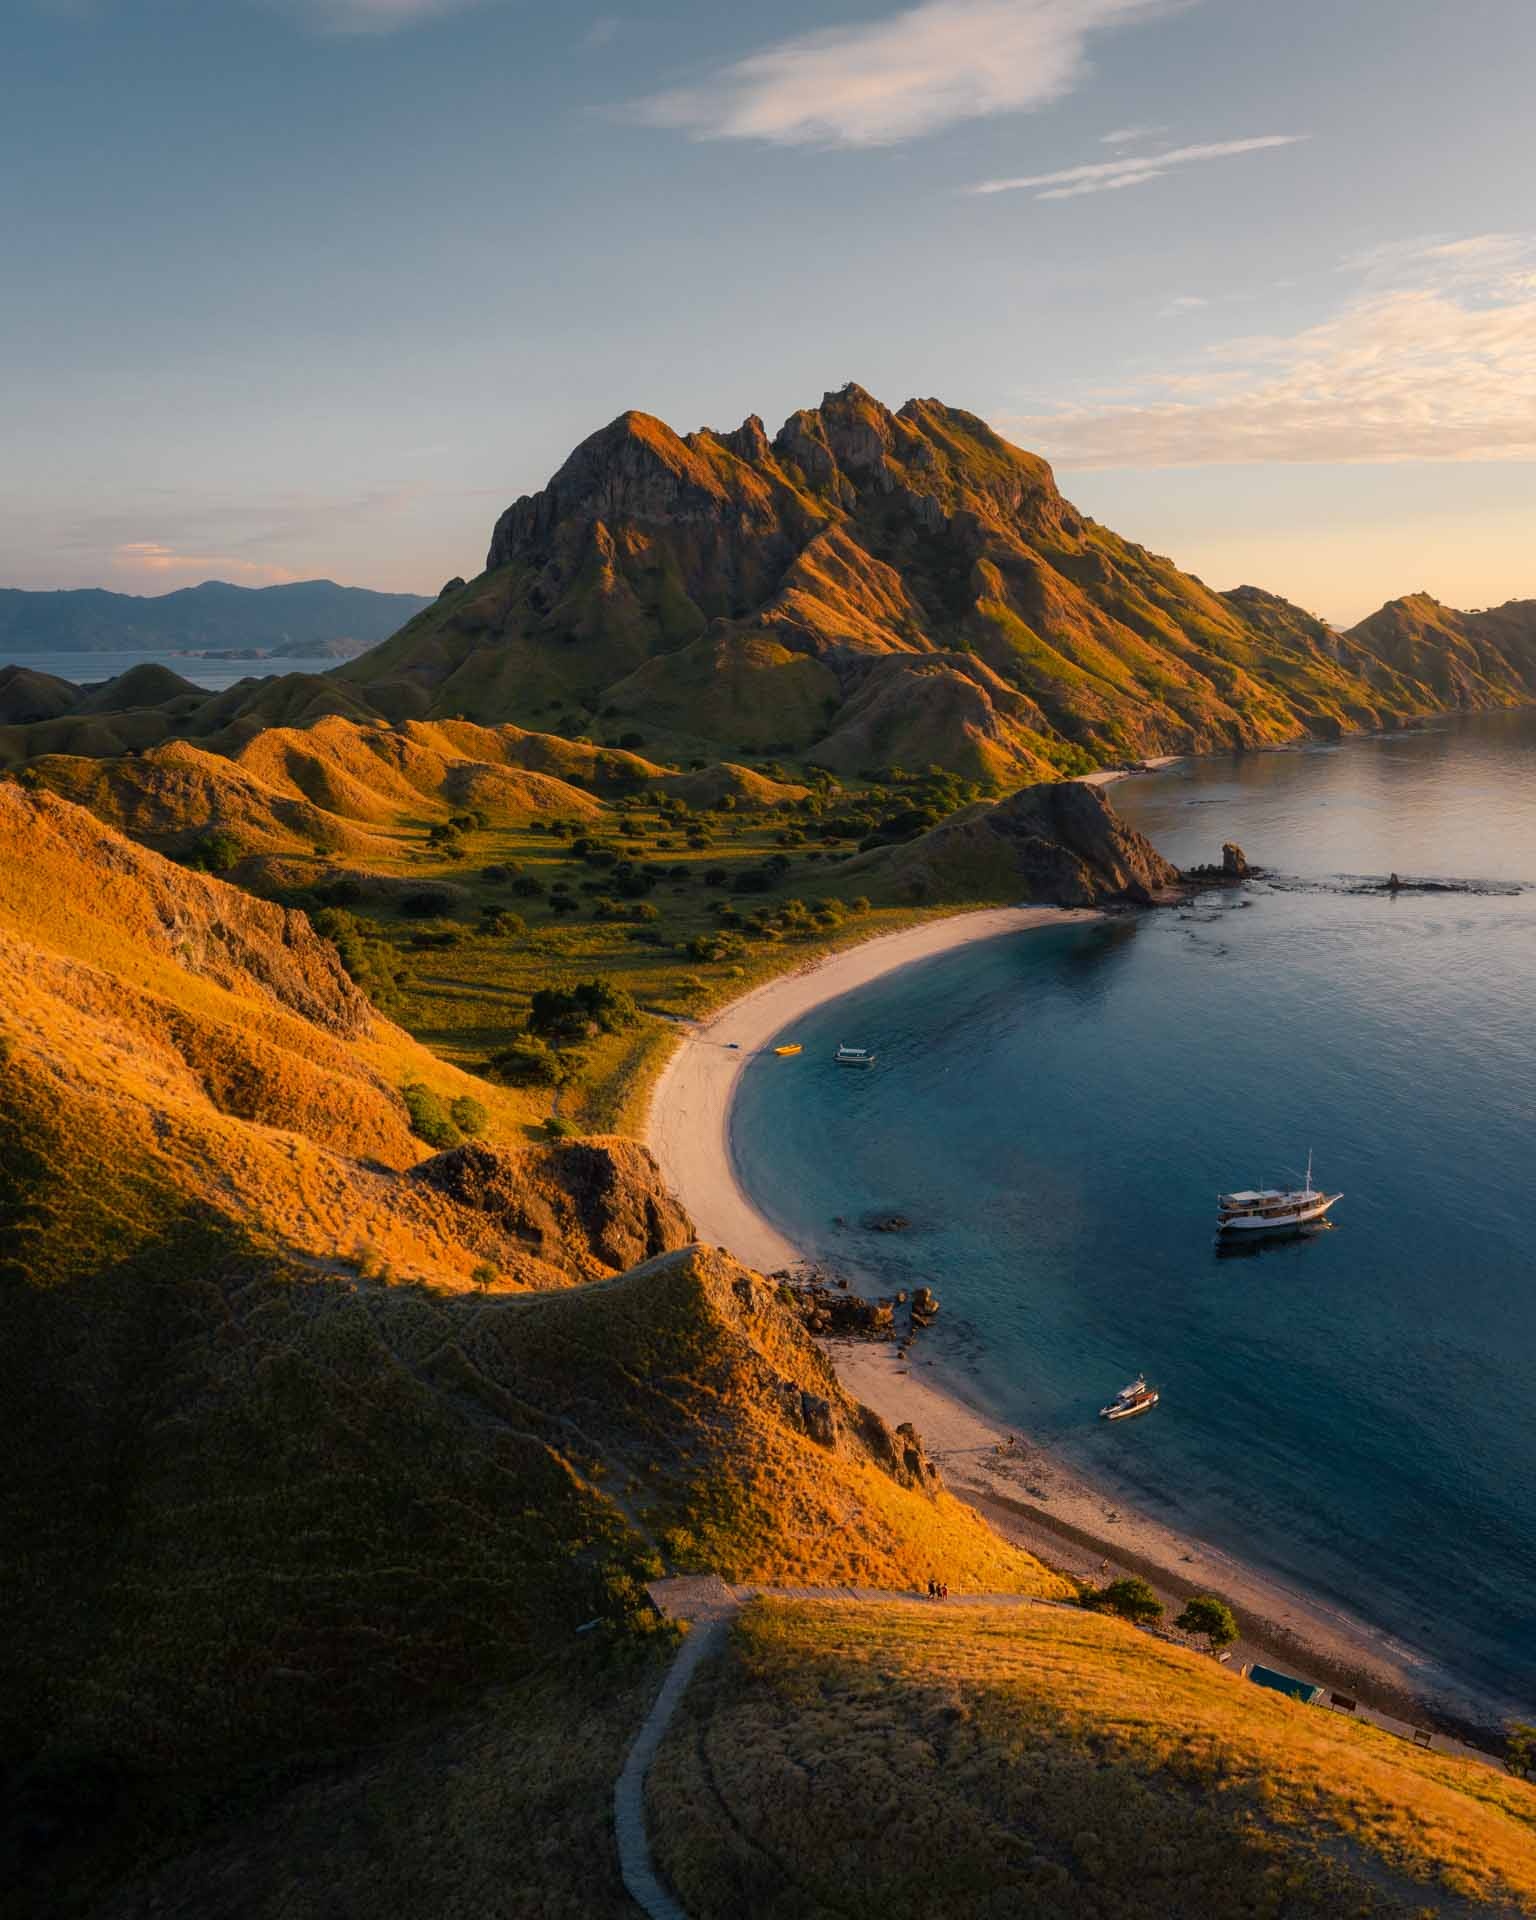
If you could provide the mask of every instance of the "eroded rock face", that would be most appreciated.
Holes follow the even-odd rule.
[[[330,1033],[351,1039],[367,1031],[374,1019],[369,1004],[343,970],[334,947],[315,933],[305,914],[256,899],[231,885],[175,866],[103,825],[89,812],[46,791],[29,792],[10,783],[0,785],[0,863],[10,862],[18,888],[40,872],[88,877],[89,895],[73,902],[57,890],[34,909],[40,930],[47,915],[82,923],[88,908],[114,927],[126,948],[136,943],[233,992],[258,991]]]
[[[1225,876],[1232,878],[1246,878],[1251,870],[1241,847],[1235,842],[1225,842],[1222,848],[1222,871]]]
[[[1089,906],[1116,901],[1145,904],[1179,883],[1179,871],[1159,854],[1148,839],[1118,816],[1100,788],[1074,780],[1027,787],[981,816],[980,828],[1005,844],[1025,898],[1070,906]]]
[[[613,1136],[563,1145],[509,1149],[468,1144],[433,1157],[414,1168],[409,1178],[491,1217],[500,1230],[519,1240],[533,1257],[578,1279],[596,1278],[637,1265],[690,1244],[695,1236],[692,1220],[668,1190],[649,1151],[638,1143]]]

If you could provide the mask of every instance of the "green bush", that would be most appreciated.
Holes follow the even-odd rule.
[[[1149,1623],[1161,1618],[1164,1608],[1147,1582],[1137,1577],[1118,1578],[1101,1589],[1090,1589],[1082,1595],[1082,1604],[1091,1610],[1112,1613],[1136,1623]]]
[[[396,967],[396,948],[383,938],[377,926],[337,907],[324,908],[311,917],[316,932],[333,943],[344,971],[375,1006],[388,1011],[399,1004],[399,989],[409,977]]]
[[[462,1135],[438,1095],[423,1083],[413,1081],[400,1089],[409,1115],[412,1133],[440,1152],[461,1144]]]
[[[612,1034],[639,1025],[640,1012],[631,994],[600,978],[593,978],[569,988],[542,988],[533,993],[528,1021],[528,1032],[552,1039],[582,1039],[594,1030]]]
[[[411,918],[430,918],[441,917],[450,911],[454,903],[454,896],[448,889],[440,887],[423,887],[406,893],[399,899],[399,911],[403,916]]]
[[[489,937],[519,937],[526,931],[526,923],[522,916],[509,910],[499,910],[488,907],[483,912],[480,932]]]
[[[1192,1596],[1173,1623],[1180,1631],[1206,1636],[1213,1654],[1232,1644],[1238,1638],[1239,1630],[1235,1617],[1227,1604],[1216,1596],[1198,1594]]]
[[[559,1050],[537,1035],[524,1034],[491,1057],[485,1069],[495,1078],[512,1085],[526,1087],[542,1086],[556,1088],[565,1086],[578,1076],[585,1064],[585,1055],[569,1050]]]
[[[466,1138],[474,1138],[484,1133],[489,1117],[486,1107],[478,1099],[469,1095],[458,1095],[451,1101],[448,1110],[452,1122]]]
[[[183,857],[181,863],[195,870],[216,874],[227,873],[237,866],[245,854],[245,847],[235,834],[225,829],[214,829],[201,837]]]

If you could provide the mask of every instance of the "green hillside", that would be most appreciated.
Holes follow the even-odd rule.
[[[790,418],[772,442],[755,416],[734,432],[677,435],[654,417],[630,412],[581,444],[541,493],[517,501],[496,524],[484,574],[439,601],[379,648],[338,670],[337,678],[389,714],[643,729],[662,751],[770,752],[849,774],[880,764],[939,765],[1003,787],[1091,760],[1274,742],[1376,726],[1450,706],[1510,704],[1536,695],[1536,608],[1507,609],[1500,646],[1474,641],[1478,672],[1445,673],[1426,650],[1366,626],[1344,636],[1280,599],[1246,587],[1224,595],[1080,514],[1058,493],[1049,468],[970,415],[926,399],[890,412],[855,385]],[[1450,627],[1488,617],[1445,614]]]

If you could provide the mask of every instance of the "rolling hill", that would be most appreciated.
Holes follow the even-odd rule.
[[[851,1401],[774,1286],[700,1247],[643,1149],[622,1140],[527,1146],[513,1097],[444,1065],[371,1010],[303,918],[171,865],[63,800],[0,786],[0,1372],[15,1455],[0,1500],[13,1575],[0,1602],[0,1739],[6,1849],[55,1874],[50,1835],[68,1830],[67,1880],[104,1836],[173,1806],[177,1822],[257,1768],[265,1780],[382,1738],[537,1664],[542,1639],[596,1621],[621,1644],[646,1625],[640,1577],[661,1567],[724,1566],[742,1577],[912,1582],[937,1553],[974,1585],[1056,1593],[1062,1584],[944,1492],[920,1453]],[[434,1155],[414,1134],[400,1087],[415,1080],[485,1108],[483,1138]],[[62,1911],[32,1889],[29,1911]]]
[[[1088,1920],[1132,1910],[1179,1920],[1231,1920],[1268,1913],[1288,1920],[1529,1913],[1536,1909],[1536,1793],[1529,1786],[1245,1685],[1209,1659],[1097,1615],[1028,1608],[935,1615],[919,1603],[884,1608],[762,1602],[741,1621],[728,1654],[694,1689],[651,1777],[651,1815],[666,1873],[692,1920],[791,1920],[816,1912],[869,1920],[1038,1913]]]

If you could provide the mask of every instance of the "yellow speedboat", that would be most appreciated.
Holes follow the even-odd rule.
[[[802,1046],[796,1043],[777,1046],[773,1050],[778,1057],[791,1057],[802,1053]]]

